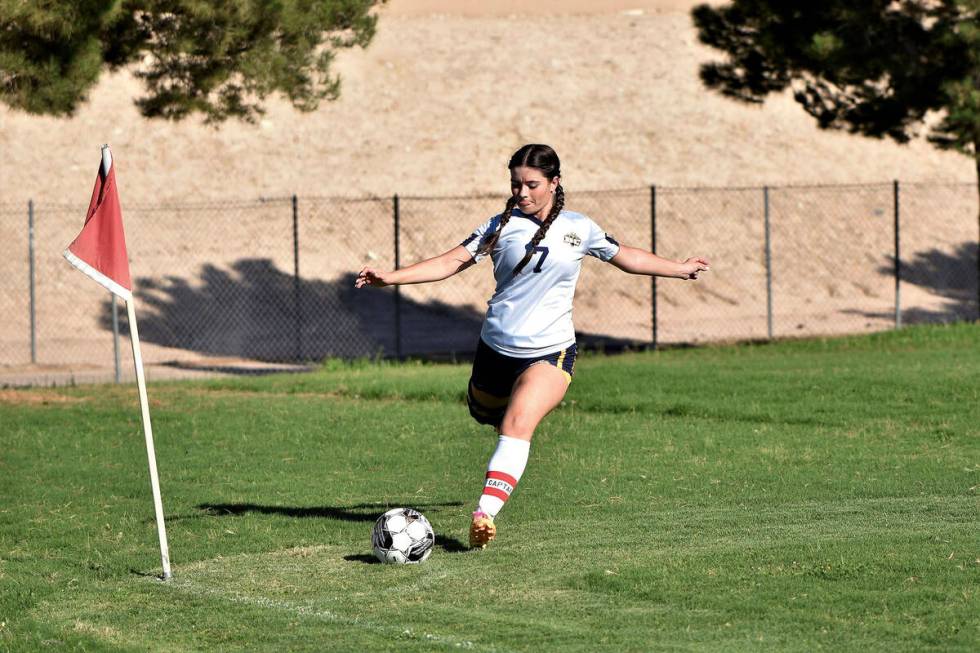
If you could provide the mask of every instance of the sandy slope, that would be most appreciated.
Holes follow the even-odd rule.
[[[519,2],[485,3],[401,0],[383,8],[377,37],[367,50],[342,53],[338,68],[344,81],[342,98],[311,114],[300,114],[279,100],[270,101],[267,115],[256,126],[229,122],[218,131],[191,120],[182,123],[150,122],[139,117],[130,99],[141,90],[126,74],[105,77],[73,119],[38,118],[0,109],[0,202],[24,203],[27,198],[63,202],[86,202],[99,144],[107,141],[114,146],[126,200],[149,204],[168,199],[267,195],[458,194],[505,191],[503,165],[511,152],[526,141],[551,142],[563,158],[567,189],[631,187],[649,184],[696,185],[951,179],[972,180],[970,160],[955,154],[938,152],[921,141],[908,147],[822,131],[788,98],[775,98],[763,107],[739,105],[702,89],[696,68],[713,54],[698,43],[683,2],[528,2],[539,9],[513,13]],[[490,15],[472,16],[473,6],[496,7]],[[470,8],[452,13],[429,13],[455,4]],[[605,7],[601,14],[584,15],[576,11]],[[548,13],[550,7],[563,7],[573,15]]]
[[[641,15],[647,13],[669,13],[686,12],[696,5],[705,3],[686,0],[490,0],[485,1],[463,0],[389,0],[383,10],[387,16],[430,16],[439,14],[483,18],[491,16],[525,16],[546,17],[576,15],[604,15],[620,13],[631,15]],[[706,4],[719,4],[718,0],[714,0]]]
[[[177,123],[144,121],[131,104],[140,86],[127,74],[107,75],[72,119],[30,117],[0,107],[0,239],[6,251],[0,262],[0,276],[11,281],[0,292],[0,365],[21,365],[26,355],[26,243],[23,209],[30,197],[40,203],[38,231],[42,363],[103,364],[107,354],[102,298],[57,256],[81,224],[77,209],[54,213],[45,205],[87,203],[102,141],[113,144],[135,275],[152,279],[156,287],[144,303],[148,312],[183,295],[183,309],[208,316],[209,335],[225,338],[221,345],[164,346],[181,325],[159,318],[157,344],[149,338],[147,360],[184,359],[202,353],[233,355],[238,342],[275,342],[287,327],[268,320],[278,309],[271,304],[251,307],[253,320],[267,320],[259,330],[222,322],[222,316],[240,310],[246,293],[267,286],[274,298],[292,293],[288,205],[223,210],[232,201],[299,194],[303,199],[303,289],[332,307],[307,336],[326,352],[338,335],[375,323],[383,308],[347,311],[354,301],[336,281],[368,261],[389,266],[390,205],[363,203],[337,205],[310,196],[460,195],[507,192],[506,159],[523,142],[550,142],[561,155],[570,208],[586,211],[629,242],[646,243],[646,190],[617,205],[583,190],[659,186],[698,186],[951,180],[972,181],[972,161],[957,154],[937,151],[921,141],[905,146],[819,130],[789,97],[774,98],[761,107],[740,105],[703,90],[697,77],[698,65],[713,54],[698,44],[687,10],[693,4],[679,0],[450,2],[446,0],[397,0],[382,8],[378,34],[370,48],[341,54],[342,98],[305,115],[274,99],[259,124],[226,123],[219,131],[194,120]],[[777,336],[883,328],[889,324],[893,289],[887,270],[891,241],[890,186],[838,196],[820,191],[791,191],[772,198],[777,266]],[[660,337],[672,341],[765,336],[760,190],[722,193],[666,193],[661,200],[661,253],[674,257],[703,252],[717,262],[704,283],[662,285]],[[957,248],[976,238],[976,193],[964,187],[939,194],[909,190],[905,257],[933,275],[960,279],[937,291],[906,283],[906,300],[939,313],[975,294],[974,262],[956,260]],[[590,265],[583,276],[575,314],[578,328],[641,339],[650,332],[649,282]],[[500,203],[495,201],[404,203],[404,262],[450,247]],[[406,289],[405,297],[426,307],[439,300],[470,307],[465,317],[472,322],[489,290],[487,269],[443,286]],[[140,210],[165,202],[212,201],[208,208],[176,213]],[[376,334],[361,343],[367,353],[392,344]],[[215,296],[216,278],[230,282],[233,295]],[[439,336],[439,329],[420,322],[418,337]]]

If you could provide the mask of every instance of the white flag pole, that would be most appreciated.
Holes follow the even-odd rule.
[[[162,503],[155,454],[142,359],[135,313],[134,301],[130,298],[127,302],[129,326],[140,401],[142,422],[144,430],[157,527],[160,544],[163,572],[163,581],[172,578]]]

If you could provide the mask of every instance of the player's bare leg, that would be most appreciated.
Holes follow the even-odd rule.
[[[499,433],[524,440],[530,441],[537,426],[544,417],[561,403],[569,386],[570,378],[564,371],[553,365],[544,362],[540,362],[531,366],[520,375],[514,385],[510,401],[499,429]]]
[[[469,536],[471,546],[483,548],[495,537],[496,529],[493,519],[506,501],[523,472],[529,452],[530,442],[535,429],[542,419],[562,401],[569,383],[569,376],[560,369],[547,363],[536,363],[522,373],[514,385],[510,401],[499,429],[500,437],[496,452],[489,463],[485,488],[478,510],[474,513]]]

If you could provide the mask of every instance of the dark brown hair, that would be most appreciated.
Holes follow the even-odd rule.
[[[560,176],[560,162],[556,152],[549,145],[539,144],[529,144],[522,147],[513,154],[508,164],[511,171],[518,167],[529,167],[539,170],[549,180]],[[550,226],[564,206],[564,191],[560,183],[555,191],[555,195],[550,212],[531,240],[526,254],[514,269],[513,274],[517,276],[534,255],[534,249],[545,236]],[[492,235],[485,239],[477,253],[485,254],[491,252],[511,216],[512,211],[520,198],[513,194],[508,200],[498,226]]]

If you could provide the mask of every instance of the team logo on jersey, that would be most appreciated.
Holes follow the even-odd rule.
[[[573,232],[568,232],[564,237],[564,242],[571,246],[576,247],[580,246],[582,242],[582,238]]]

